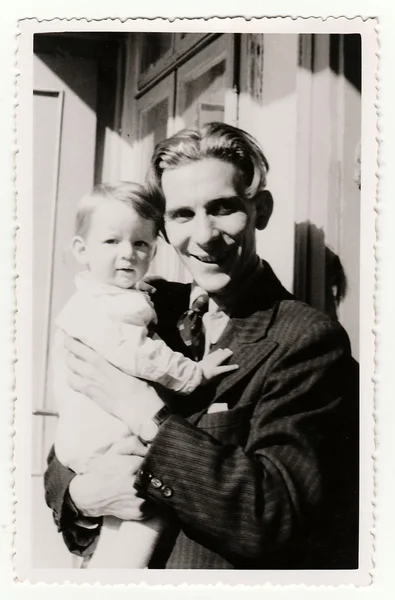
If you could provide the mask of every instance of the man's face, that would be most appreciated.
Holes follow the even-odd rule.
[[[255,228],[257,219],[255,203],[239,196],[237,182],[238,170],[233,164],[214,158],[207,158],[183,166],[165,170],[162,177],[162,186],[166,202],[165,226],[169,241],[177,251],[183,262],[191,273],[196,283],[210,294],[220,295],[237,286],[256,262]]]

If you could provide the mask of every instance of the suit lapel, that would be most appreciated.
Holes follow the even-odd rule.
[[[228,374],[219,382],[214,395],[213,402],[217,402],[220,397],[244,378],[256,367],[267,359],[274,350],[278,346],[277,342],[266,337],[267,326],[271,319],[272,315],[272,311],[256,313],[250,317],[240,321],[236,319],[231,320],[228,326],[220,340],[213,348],[213,350],[220,348],[230,348],[233,352],[230,362],[240,366],[237,370]]]
[[[274,320],[281,300],[294,298],[291,294],[285,290],[273,272],[269,264],[262,260],[263,269],[261,274],[236,308],[224,332],[218,342],[211,348],[230,348],[233,352],[232,363],[239,365],[239,369],[227,375],[220,381],[211,395],[212,400],[209,404],[216,402],[223,395],[249,374],[255,368],[266,360],[279,344],[267,335]],[[154,284],[158,292],[153,296],[158,316],[158,333],[170,347],[188,356],[188,348],[183,344],[176,326],[177,321],[181,314],[189,307],[190,285],[170,283],[160,280]],[[190,422],[197,423],[202,413],[207,412],[207,391],[203,390],[203,398],[201,390],[196,393],[198,399],[187,404],[194,414],[189,413]],[[178,408],[183,415],[186,404],[183,400]],[[192,410],[196,402],[197,412]]]
[[[249,374],[255,368],[266,360],[279,344],[267,335],[276,316],[281,300],[294,298],[291,294],[285,290],[273,272],[269,264],[263,261],[263,268],[261,275],[255,283],[252,292],[236,308],[223,334],[217,344],[213,346],[212,350],[219,348],[230,348],[233,352],[230,363],[239,364],[239,369],[226,375],[218,384],[214,395],[213,402],[217,402],[219,398]]]

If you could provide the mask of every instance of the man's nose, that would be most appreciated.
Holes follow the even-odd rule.
[[[197,215],[194,224],[192,236],[194,242],[200,246],[204,246],[210,243],[219,237],[219,232],[213,220],[210,215],[205,214]]]

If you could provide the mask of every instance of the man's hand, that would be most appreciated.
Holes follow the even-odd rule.
[[[70,370],[69,385],[75,390],[87,396],[107,412],[125,422],[133,433],[138,434],[141,423],[153,417],[163,405],[154,388],[136,378],[125,373],[113,365],[91,348],[73,338],[67,338],[65,344],[66,349],[68,350],[67,365]],[[144,402],[140,401],[143,396]]]
[[[203,372],[203,384],[207,383],[216,377],[238,369],[238,365],[222,364],[232,356],[233,352],[229,349],[218,349],[207,356],[199,363]]]
[[[87,517],[114,516],[124,520],[142,520],[148,516],[144,500],[137,497],[134,485],[137,472],[140,467],[147,449],[142,445],[136,437],[132,436],[122,440],[114,445],[107,453],[92,460],[90,464],[88,473],[76,476],[70,483],[69,491],[71,498],[76,506]],[[131,452],[140,455],[131,456]]]

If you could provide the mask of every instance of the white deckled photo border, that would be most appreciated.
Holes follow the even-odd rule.
[[[191,584],[265,585],[282,586],[289,585],[330,586],[348,585],[367,586],[371,580],[373,545],[372,529],[374,522],[373,508],[374,486],[374,361],[375,341],[374,337],[375,317],[374,313],[376,220],[378,142],[377,123],[377,87],[378,51],[377,21],[372,18],[288,18],[278,17],[246,20],[242,18],[177,20],[170,22],[165,19],[137,19],[122,21],[117,19],[89,20],[80,19],[39,21],[33,19],[20,21],[18,43],[18,103],[16,120],[18,152],[16,159],[17,215],[17,270],[19,277],[16,285],[18,314],[16,347],[17,351],[14,455],[15,473],[15,513],[16,531],[14,543],[15,556],[14,561],[15,575],[19,581],[54,583],[147,584],[153,586]],[[31,358],[33,318],[31,304],[33,285],[30,263],[33,245],[33,210],[31,184],[33,172],[32,157],[32,46],[34,33],[63,32],[68,30],[105,32],[110,31],[165,31],[271,33],[360,33],[362,38],[363,89],[362,97],[361,186],[360,297],[360,501],[360,555],[359,568],[352,571],[297,571],[121,570],[38,569],[31,566],[31,507],[30,503],[31,445],[32,362]]]

